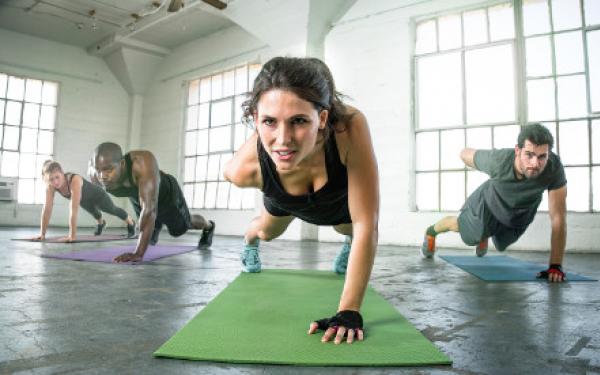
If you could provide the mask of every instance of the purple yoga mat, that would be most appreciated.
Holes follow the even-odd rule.
[[[114,258],[126,252],[133,252],[134,247],[128,246],[122,246],[120,247],[103,248],[99,249],[76,251],[72,252],[53,254],[48,253],[42,254],[42,257],[50,258],[97,262],[112,263]],[[197,246],[175,245],[157,245],[155,246],[149,246],[143,258],[143,262],[149,262],[158,259],[197,250]],[[133,264],[131,263],[123,263],[126,264]]]
[[[138,237],[127,237],[127,235],[102,235],[98,236],[90,235],[78,235],[75,241],[70,243],[91,242],[95,242],[114,241],[131,239],[135,239]],[[55,237],[48,237],[43,241],[39,241],[33,240],[29,238],[16,238],[11,240],[20,241],[36,242],[51,243],[62,243],[58,241],[61,237],[62,238],[66,236],[59,236]]]

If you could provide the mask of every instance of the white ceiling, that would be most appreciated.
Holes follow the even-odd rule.
[[[171,49],[186,42],[209,35],[217,31],[235,25],[229,19],[220,15],[218,10],[199,0],[187,0],[184,7],[175,13],[168,13],[167,10],[170,0],[6,0],[0,0],[0,27],[9,30],[84,48],[89,48],[101,40],[113,35],[127,36],[131,38],[165,48]],[[136,23],[133,13],[143,16]],[[159,9],[152,3],[163,4]],[[225,0],[226,3],[233,0]]]

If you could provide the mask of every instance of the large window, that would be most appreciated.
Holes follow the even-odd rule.
[[[44,203],[45,185],[41,179],[41,166],[45,160],[52,158],[58,93],[58,84],[53,82],[15,76],[0,73],[0,176],[18,178],[18,191],[17,195],[19,203]]]
[[[252,64],[240,66],[188,82],[188,94],[186,110],[185,146],[184,155],[184,193],[189,206],[193,208],[224,209],[250,209],[254,207],[254,189],[240,189],[223,179],[223,166],[251,134],[253,130],[241,123],[242,113],[241,106],[252,87],[253,82],[260,69],[259,65]]]
[[[468,195],[489,177],[481,172],[466,169],[459,157],[460,150],[465,147],[480,149],[514,147],[521,124],[540,122],[549,128],[555,139],[554,151],[560,155],[569,183],[568,210],[581,212],[600,211],[600,3],[595,0],[518,0],[422,20],[417,23],[414,64],[415,78],[416,204],[420,211],[458,211]],[[547,209],[547,196],[540,208]]]

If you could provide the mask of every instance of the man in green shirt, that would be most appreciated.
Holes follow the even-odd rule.
[[[553,144],[553,137],[547,128],[539,124],[535,124],[522,127],[515,149],[475,150],[467,147],[461,151],[461,158],[467,166],[488,174],[490,178],[471,194],[463,206],[458,217],[454,216],[445,217],[427,229],[421,251],[426,258],[433,257],[435,250],[435,239],[437,234],[449,231],[459,232],[464,243],[468,245],[476,245],[476,255],[481,257],[486,254],[490,237],[499,251],[503,251],[520,237],[534,219],[544,191],[548,190],[548,203],[552,229],[551,240],[551,251],[548,269],[539,273],[538,277],[547,279],[551,282],[561,282],[566,278],[561,266],[563,260],[566,238],[566,197],[567,191],[565,173],[559,157],[551,151]]]

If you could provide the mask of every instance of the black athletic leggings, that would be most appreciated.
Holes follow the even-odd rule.
[[[94,192],[96,194],[90,194],[82,195],[80,203],[81,207],[88,212],[98,221],[102,216],[101,212],[105,212],[118,217],[122,220],[126,220],[128,216],[127,212],[121,208],[116,206],[106,192],[99,190],[103,193],[101,194]]]

